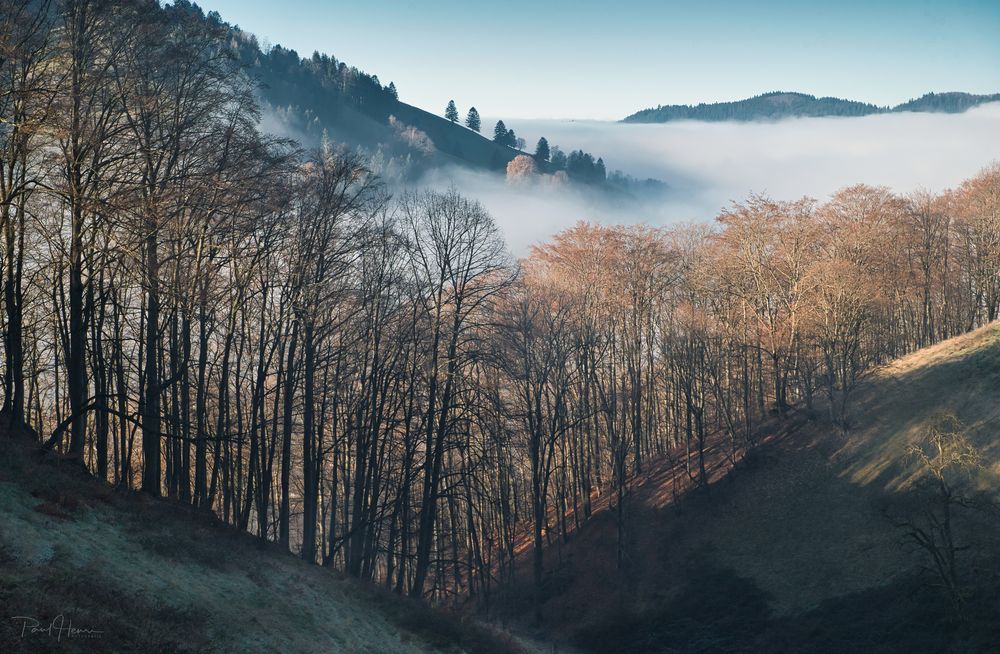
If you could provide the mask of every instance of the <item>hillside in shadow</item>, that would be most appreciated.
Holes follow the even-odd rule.
[[[700,489],[685,470],[680,453],[633,481],[627,503],[627,557],[620,570],[616,565],[616,525],[614,512],[598,499],[595,516],[564,542],[550,542],[542,623],[534,628],[580,650],[595,652],[985,652],[1000,639],[1000,567],[1000,514],[995,511],[1000,469],[1000,328],[995,324],[915,353],[882,368],[864,384],[854,405],[854,427],[844,436],[821,416],[794,410],[769,424],[760,447],[733,467],[718,442],[708,455],[711,485]],[[954,517],[959,567],[965,598],[963,619],[956,619],[926,551],[914,545],[901,523],[922,513],[931,501],[921,481],[926,478],[910,451],[942,412],[954,414],[968,429],[968,439],[982,453],[983,465],[967,485],[987,503],[978,510],[958,511]],[[508,618],[533,625],[527,573],[507,600]]]

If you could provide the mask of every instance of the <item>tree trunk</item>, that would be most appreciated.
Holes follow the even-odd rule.
[[[159,352],[159,335],[158,331],[159,315],[158,279],[159,273],[158,240],[155,222],[147,221],[146,225],[147,233],[145,245],[147,299],[145,333],[145,389],[142,413],[142,440],[143,460],[142,491],[158,497],[161,492],[160,411]]]

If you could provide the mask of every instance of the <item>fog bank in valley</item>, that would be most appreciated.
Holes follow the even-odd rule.
[[[657,177],[669,185],[668,191],[658,197],[618,202],[585,190],[541,184],[532,186],[508,185],[498,176],[452,168],[431,173],[424,181],[432,187],[456,186],[463,194],[479,199],[499,221],[515,254],[525,254],[531,245],[580,220],[661,225],[712,220],[723,207],[756,191],[784,200],[808,195],[822,200],[841,187],[860,182],[888,186],[900,193],[922,188],[936,192],[954,186],[1000,156],[1000,102],[957,114],[918,113],[878,115],[861,118],[809,118],[757,123],[715,123],[681,122],[654,125],[582,121],[510,121],[510,127],[527,140],[530,150],[541,135],[564,150],[582,149],[604,158],[609,171],[619,169],[637,178]]]

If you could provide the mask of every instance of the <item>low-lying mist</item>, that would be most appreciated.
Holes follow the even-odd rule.
[[[716,123],[682,122],[653,125],[582,121],[510,121],[509,126],[526,139],[530,150],[541,135],[567,152],[578,148],[604,158],[609,171],[618,169],[635,177],[660,179],[669,185],[667,192],[656,197],[620,201],[583,188],[538,184],[529,186],[507,184],[501,176],[452,168],[435,171],[421,180],[434,188],[453,185],[464,194],[480,200],[499,222],[515,255],[525,254],[530,246],[582,219],[605,223],[643,222],[654,225],[710,221],[731,201],[744,199],[751,192],[765,193],[781,200],[808,195],[822,200],[841,187],[860,182],[887,186],[902,194],[920,188],[937,191],[952,187],[1000,157],[1000,102],[957,114],[908,113],[852,118],[808,118],[756,123]]]

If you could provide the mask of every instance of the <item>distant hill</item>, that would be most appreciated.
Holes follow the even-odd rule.
[[[224,21],[216,11],[205,14],[194,4],[183,5],[217,29],[227,47],[259,85],[262,125],[265,131],[295,139],[306,148],[315,147],[325,138],[363,152],[373,170],[388,180],[412,181],[430,169],[451,164],[503,174],[511,161],[535,146],[515,137],[509,124],[509,144],[494,142],[494,126],[482,124],[482,133],[466,127],[463,120],[454,123],[442,116],[400,101],[396,86],[330,55],[316,52],[306,58],[290,48],[262,45],[256,36]],[[666,186],[657,180],[639,180],[621,171],[606,169],[602,157],[571,148],[572,144],[551,144],[551,159],[536,161],[537,173],[552,174],[564,173],[560,178],[588,186],[614,196],[660,193]],[[463,117],[468,107],[460,107]]]
[[[892,112],[926,112],[961,113],[975,106],[986,103],[1000,101],[1000,94],[978,95],[961,92],[947,92],[945,93],[929,93],[896,106],[891,109]]]
[[[476,168],[502,171],[520,151],[494,142],[482,134],[400,101],[394,84],[383,85],[377,75],[370,74],[326,54],[313,53],[310,57],[301,57],[296,51],[278,46],[262,48],[255,36],[225,23],[214,11],[205,17],[230,30],[230,44],[245,67],[261,84],[260,92],[267,129],[294,137],[307,146],[319,142],[324,133],[337,142],[364,149],[386,168],[393,168],[403,175],[446,163],[460,163]]]
[[[766,93],[739,101],[692,105],[664,105],[639,111],[624,118],[622,122],[637,123],[658,123],[682,120],[707,121],[711,122],[724,121],[776,120],[793,117],[827,117],[836,116],[847,117],[899,112],[928,112],[959,113],[979,104],[1000,101],[1000,94],[976,95],[961,92],[931,93],[893,107],[881,107],[874,104],[831,97],[818,98],[807,94],[777,91]]]

